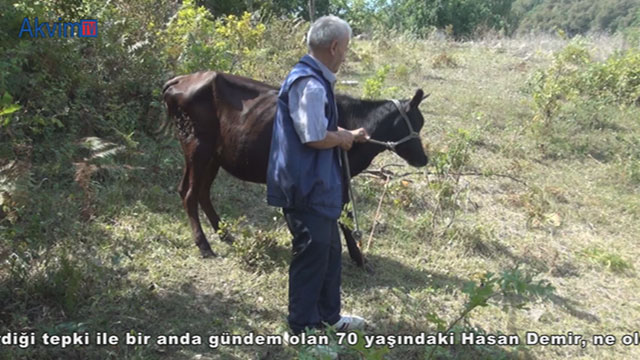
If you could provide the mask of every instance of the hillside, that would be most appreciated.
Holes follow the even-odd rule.
[[[552,32],[559,28],[570,35],[583,34],[590,32],[602,32],[613,33],[626,30],[633,25],[640,26],[640,3],[633,0],[612,0],[602,1],[580,0],[565,0],[561,1],[545,0],[516,0],[512,6],[513,16],[519,20],[517,32],[526,33],[531,31],[538,32]]]

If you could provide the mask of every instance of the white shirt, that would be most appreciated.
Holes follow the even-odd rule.
[[[324,87],[319,81],[312,77],[305,77],[295,81],[292,85],[289,91],[289,111],[292,118],[295,130],[303,143],[323,140],[327,134],[328,120],[325,114],[325,106],[328,102],[327,96]],[[333,89],[336,81],[336,75],[332,72],[321,62],[315,58],[311,57],[322,71],[323,75],[330,83]]]

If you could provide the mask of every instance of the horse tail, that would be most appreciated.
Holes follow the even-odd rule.
[[[172,85],[176,84],[181,76],[179,76],[171,79],[163,85],[162,90],[161,98],[152,102],[151,111],[147,111],[147,131],[155,140],[159,141],[172,136],[171,125],[173,123],[172,118],[176,116],[177,111],[174,99],[169,91]]]

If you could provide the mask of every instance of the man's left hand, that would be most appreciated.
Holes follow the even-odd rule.
[[[354,137],[354,141],[357,142],[361,142],[359,143],[366,142],[369,138],[369,136],[364,128],[361,128],[353,130],[350,131]]]

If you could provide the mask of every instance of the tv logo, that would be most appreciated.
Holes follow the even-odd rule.
[[[98,21],[93,19],[82,20],[79,22],[61,22],[51,23],[47,22],[39,23],[38,18],[35,16],[33,28],[32,28],[31,23],[27,17],[24,17],[19,35],[19,39],[23,37],[24,33],[28,33],[31,38],[39,38],[37,37],[48,38],[55,37],[57,32],[58,38],[63,38],[74,37],[74,33],[79,37],[83,38],[88,37],[98,37]],[[63,20],[60,17],[58,21]]]

